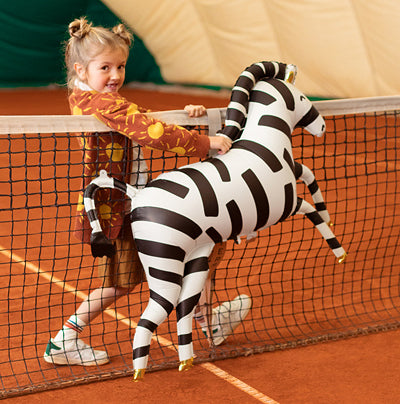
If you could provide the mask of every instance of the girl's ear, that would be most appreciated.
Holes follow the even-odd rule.
[[[78,63],[74,63],[74,69],[78,76],[81,81],[85,81],[86,79],[86,70],[82,65]]]

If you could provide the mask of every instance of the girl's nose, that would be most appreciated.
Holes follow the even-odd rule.
[[[112,79],[120,79],[121,75],[121,71],[118,69],[112,69],[111,75]]]

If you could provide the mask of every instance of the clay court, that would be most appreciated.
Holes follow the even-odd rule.
[[[3,183],[3,187],[19,196],[14,200],[18,207],[10,216],[9,210],[2,213],[1,240],[1,337],[9,346],[0,353],[3,380],[11,380],[9,373],[17,374],[24,395],[10,394],[12,402],[151,402],[280,403],[396,403],[400,394],[398,383],[399,330],[398,244],[400,221],[394,213],[400,197],[396,192],[399,140],[390,135],[373,147],[369,140],[395,130],[395,117],[376,117],[375,126],[369,130],[369,118],[355,118],[354,123],[344,127],[344,120],[330,124],[326,140],[315,140],[298,135],[294,139],[294,154],[314,169],[335,224],[335,230],[349,254],[344,264],[339,264],[320,238],[302,218],[290,218],[281,226],[263,235],[253,244],[230,246],[215,276],[216,302],[232,298],[239,292],[248,294],[254,299],[251,313],[233,335],[219,348],[212,352],[197,329],[195,347],[199,354],[198,363],[190,371],[179,373],[176,367],[177,355],[174,348],[174,317],[161,327],[153,358],[153,368],[141,383],[134,383],[129,373],[131,340],[141,308],[141,294],[135,294],[109,311],[91,327],[91,341],[98,345],[105,345],[112,359],[110,364],[85,373],[80,367],[59,367],[47,364],[41,358],[51,333],[96,284],[96,278],[91,276],[93,262],[86,247],[69,246],[69,232],[57,234],[58,229],[68,228],[73,204],[62,192],[56,200],[48,180],[39,185],[33,179],[52,177],[46,155],[39,157],[39,151],[50,150],[55,139],[44,137],[41,143],[28,137],[15,143],[9,158],[16,170],[11,174],[15,185]],[[4,91],[0,92],[0,110],[2,115],[68,115],[67,93],[62,89]],[[154,110],[178,110],[188,103],[204,104],[207,108],[226,107],[230,95],[202,91],[195,93],[128,88],[122,93],[130,100]],[[37,193],[36,205],[51,203],[54,208],[23,210],[19,176],[32,178],[31,191]],[[30,170],[23,169],[26,144],[37,147],[36,165],[31,149]],[[57,171],[59,186],[70,171]],[[68,160],[65,156],[66,165],[79,165],[79,157]],[[27,394],[29,384],[36,385],[33,394]],[[56,204],[64,206],[62,214],[56,212]],[[5,389],[18,388],[2,381]],[[16,359],[7,365],[7,355]],[[51,381],[47,387],[42,375]],[[63,267],[75,268],[66,272]],[[155,162],[154,171],[160,170]]]

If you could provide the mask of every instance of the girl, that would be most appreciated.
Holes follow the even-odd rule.
[[[121,24],[110,30],[100,27],[93,27],[84,17],[73,21],[69,26],[70,38],[66,46],[65,55],[70,93],[69,101],[72,114],[92,115],[110,127],[110,133],[93,133],[77,134],[84,153],[84,173],[83,190],[103,168],[112,176],[141,188],[147,183],[146,167],[140,148],[133,143],[189,156],[206,157],[211,148],[223,154],[231,148],[231,140],[224,136],[209,137],[176,125],[168,125],[161,121],[149,117],[142,113],[149,112],[128,101],[118,93],[124,82],[126,64],[132,39],[130,32]],[[86,326],[106,308],[120,297],[127,294],[142,281],[142,270],[129,225],[125,220],[126,209],[125,198],[115,190],[102,189],[96,193],[97,205],[104,232],[115,244],[117,254],[111,259],[104,257],[99,260],[98,269],[103,285],[92,292],[67,321],[54,339],[50,339],[44,357],[46,362],[58,364],[71,364],[88,366],[106,364],[110,359],[105,351],[95,350],[78,338]],[[249,299],[238,296],[234,301],[225,303],[215,310],[214,320],[221,338],[214,343],[221,343],[245,317],[250,307]],[[78,203],[75,235],[85,243],[90,243],[91,230],[87,217],[84,213],[83,198],[81,193]],[[206,112],[203,106],[187,105],[185,109],[191,117],[202,116]],[[205,318],[199,315],[202,328],[208,326]],[[218,322],[219,317],[225,321],[225,330]],[[230,312],[234,313],[234,318],[230,318]]]

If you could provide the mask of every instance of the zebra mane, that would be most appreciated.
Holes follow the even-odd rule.
[[[221,134],[227,136],[233,140],[235,140],[240,137],[241,132],[246,123],[250,94],[256,83],[261,80],[274,78],[281,79],[285,79],[286,68],[287,64],[276,62],[267,62],[263,62],[255,63],[246,68],[240,75],[232,89],[232,92],[229,104],[227,108],[225,123],[225,127],[218,132]]]

